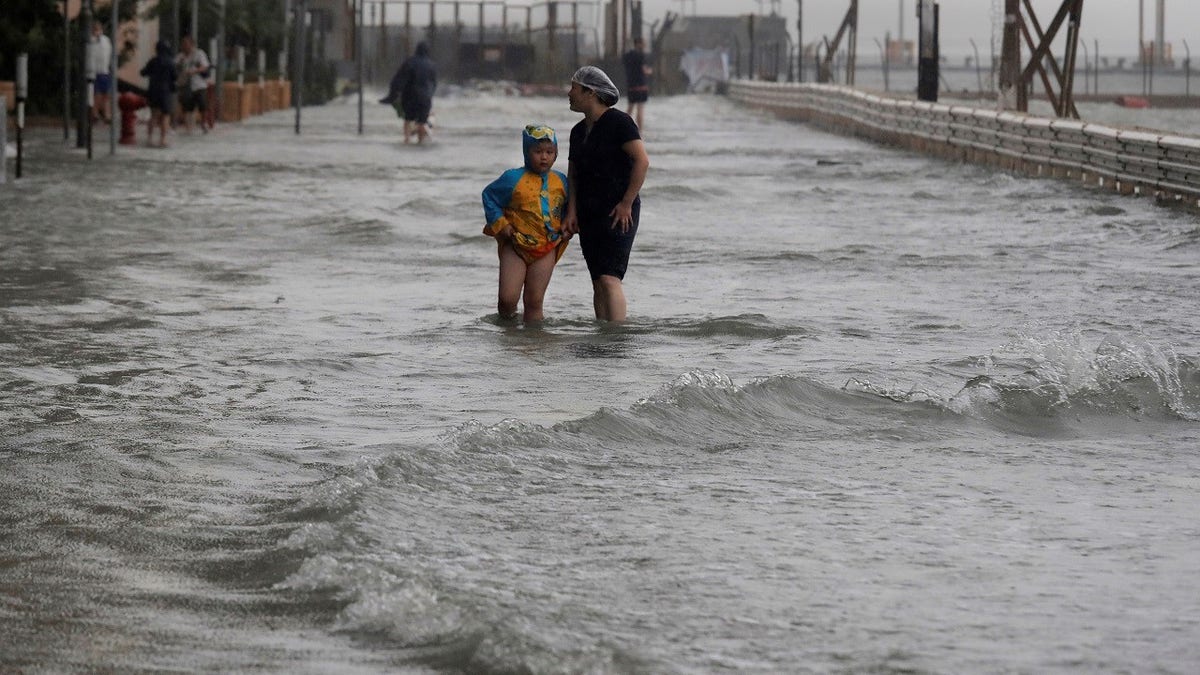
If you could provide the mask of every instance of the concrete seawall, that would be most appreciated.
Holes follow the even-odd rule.
[[[739,80],[731,83],[728,96],[746,105],[771,111],[782,117],[808,123],[836,133],[859,137],[948,159],[987,165],[1030,175],[1067,179],[1129,195],[1154,196],[1158,201],[1200,208],[1200,138],[1007,112],[886,97],[836,85],[777,83]]]

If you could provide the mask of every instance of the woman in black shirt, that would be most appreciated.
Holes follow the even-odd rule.
[[[569,200],[562,230],[568,235],[580,233],[580,243],[593,283],[595,317],[604,321],[625,321],[627,306],[622,284],[639,219],[640,207],[639,193],[647,173],[649,160],[637,126],[629,115],[615,108],[619,95],[617,88],[603,71],[593,66],[584,66],[574,74],[568,96],[571,110],[583,114],[584,118],[571,130],[568,160]]]

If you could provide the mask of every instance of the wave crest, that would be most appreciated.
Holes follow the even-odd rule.
[[[1159,347],[1142,338],[1128,338],[1118,335],[1106,335],[1094,349],[1087,347],[1079,333],[1069,333],[1042,337],[1025,337],[1010,349],[1032,361],[1033,366],[1018,376],[999,383],[999,391],[1010,397],[1020,392],[1044,402],[1046,412],[1085,411],[1139,418],[1200,420],[1197,404],[1200,391],[1187,385],[1196,378],[1196,366],[1178,356],[1172,347]],[[989,379],[969,383],[963,391],[969,395],[972,390],[998,386]]]
[[[1036,434],[1059,433],[1072,429],[1084,433],[1091,424],[1104,425],[1104,420],[1200,421],[1200,373],[1195,364],[1177,354],[1173,348],[1156,346],[1145,339],[1108,335],[1092,349],[1078,333],[1059,333],[1046,336],[1025,336],[985,362],[986,373],[968,380],[958,392],[947,398],[933,392],[918,390],[898,391],[853,378],[843,387],[903,403],[930,403],[958,415],[982,420],[1007,431]]]

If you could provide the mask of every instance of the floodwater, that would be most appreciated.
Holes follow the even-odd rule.
[[[436,142],[405,147],[390,108],[369,104],[362,136],[352,100],[305,110],[300,137],[287,111],[220,128],[208,137],[177,136],[171,149],[127,148],[88,162],[47,134],[30,139],[24,179],[0,187],[0,670],[34,672],[279,672],[298,673],[1193,672],[1200,661],[1200,351],[1200,231],[1195,214],[1064,182],[1037,180],[900,152],[778,121],[716,97],[653,98],[645,129],[652,166],[628,280],[629,323],[597,325],[579,249],[573,244],[553,277],[543,326],[506,325],[495,319],[496,250],[481,231],[480,189],[520,159],[520,126],[536,120],[556,125],[564,142],[575,119],[564,98],[507,98],[461,92],[436,100]]]

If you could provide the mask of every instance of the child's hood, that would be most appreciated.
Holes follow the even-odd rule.
[[[525,127],[522,134],[524,163],[527,169],[532,170],[531,161],[531,150],[538,143],[544,140],[550,140],[554,145],[557,151],[558,146],[556,134],[553,128],[545,125],[530,124]]]

